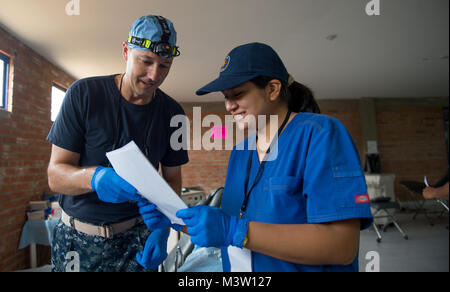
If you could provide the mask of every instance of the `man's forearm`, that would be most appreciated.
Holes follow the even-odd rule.
[[[93,175],[95,171],[96,167],[86,168],[80,168],[67,164],[57,164],[48,167],[48,175],[49,185],[52,191],[66,195],[70,195],[75,196],[84,194],[92,192],[91,183],[90,183]]]
[[[174,191],[178,196],[181,196],[181,188],[182,188],[181,184],[181,180],[175,180],[173,181],[167,181],[167,182],[169,185]]]

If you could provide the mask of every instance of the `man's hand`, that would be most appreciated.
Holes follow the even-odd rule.
[[[147,239],[144,250],[136,254],[136,259],[138,263],[146,269],[156,270],[161,263],[167,258],[167,244],[168,238],[170,233],[168,229],[159,229],[151,233]]]
[[[179,232],[182,228],[182,226],[177,224],[172,224],[170,220],[163,214],[158,210],[156,206],[145,199],[141,199],[138,203],[139,211],[148,229],[152,230],[172,228]]]
[[[111,203],[124,203],[130,201],[139,201],[141,198],[137,191],[133,186],[123,179],[115,172],[113,168],[98,167],[95,171],[93,176],[91,182],[92,189],[96,192],[100,200],[104,202]]]
[[[423,197],[428,200],[434,200],[432,199],[439,200],[448,200],[449,198],[449,183],[446,183],[444,186],[436,188],[432,187],[426,187],[423,191]]]

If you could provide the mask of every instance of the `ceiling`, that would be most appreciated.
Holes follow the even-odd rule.
[[[223,101],[221,93],[200,97],[194,95],[195,90],[217,77],[221,65],[228,52],[237,45],[255,41],[268,43],[279,53],[289,71],[296,79],[312,88],[318,99],[327,99],[371,97],[440,97],[449,95],[449,0],[380,0],[380,16],[368,16],[365,9],[370,0],[226,0],[80,0],[80,15],[68,16],[65,9],[70,0],[0,0],[0,25],[40,54],[76,78],[119,73],[126,69],[121,54],[121,44],[127,38],[129,28],[135,19],[144,14],[163,15],[174,22],[182,54],[175,62],[169,75],[161,88],[179,101],[192,102]]]

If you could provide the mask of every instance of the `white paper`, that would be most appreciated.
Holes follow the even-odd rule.
[[[252,272],[252,263],[251,252],[249,249],[243,248],[242,249],[237,247],[231,246],[229,246],[227,250],[231,268],[230,272]]]
[[[176,212],[182,209],[188,208],[187,206],[160,175],[140,150],[133,141],[123,147],[108,153],[106,155],[117,174],[136,188],[141,195],[157,206],[158,210],[168,217],[172,224],[176,224],[185,225],[181,218],[176,217]]]

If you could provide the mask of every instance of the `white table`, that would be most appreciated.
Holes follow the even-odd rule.
[[[28,220],[23,227],[18,249],[22,249],[30,245],[30,262],[31,268],[37,268],[37,257],[36,244],[51,246],[52,240],[52,236],[54,228],[60,219],[57,220]]]

